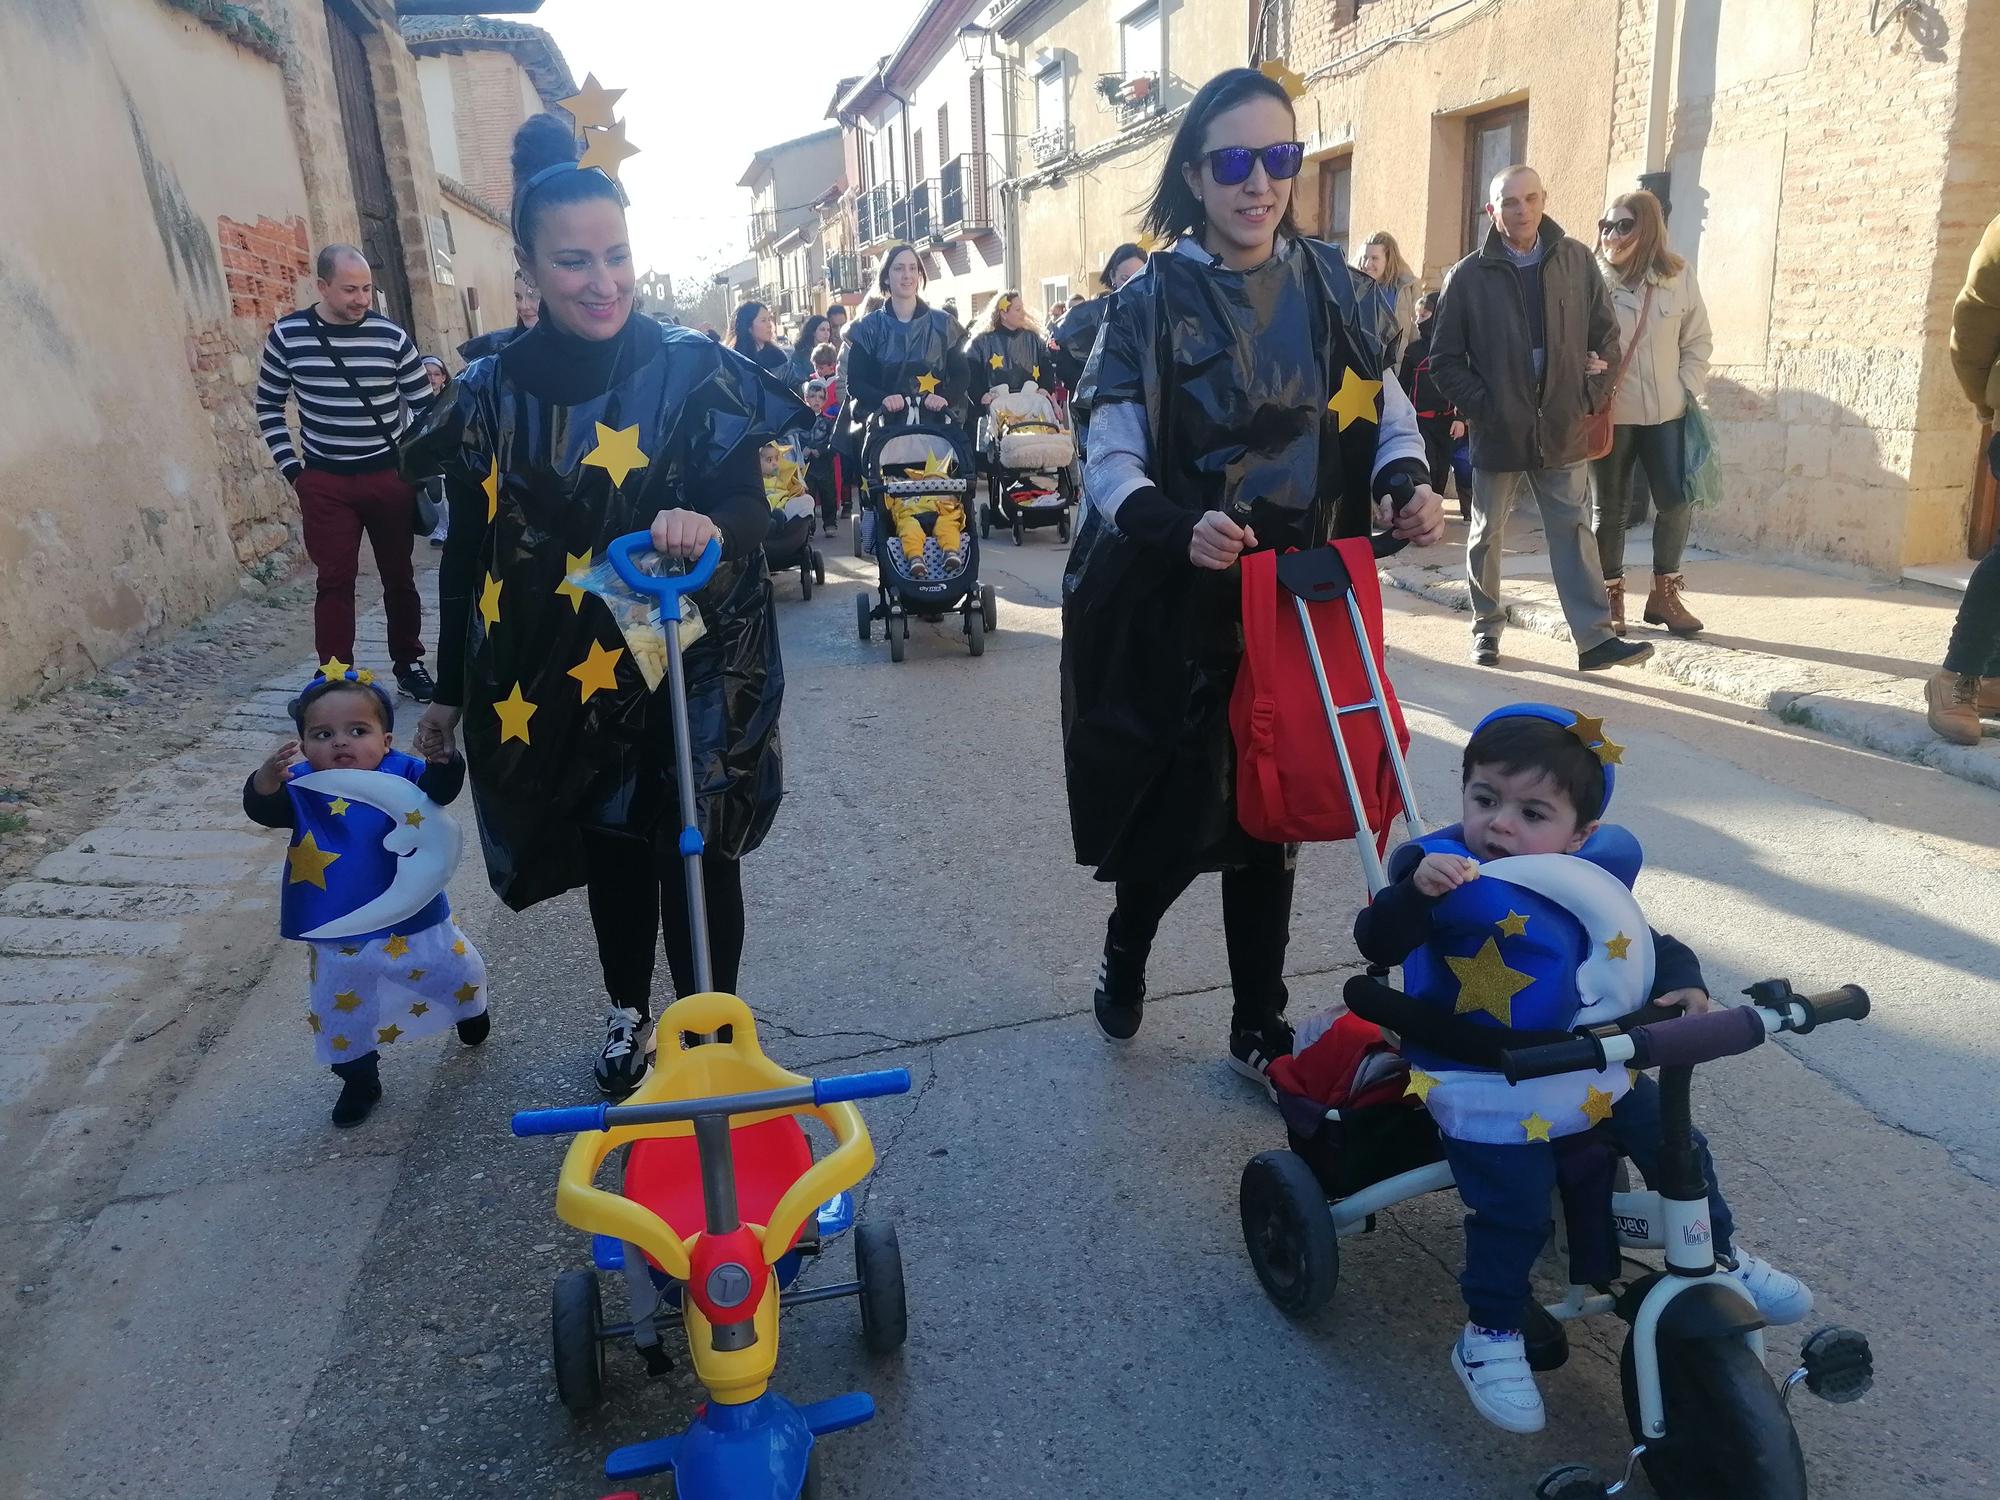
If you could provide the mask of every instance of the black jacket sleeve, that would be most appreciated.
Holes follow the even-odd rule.
[[[1389,967],[1400,963],[1434,934],[1433,915],[1439,899],[1426,896],[1416,888],[1412,875],[1386,885],[1357,916],[1354,932],[1357,947],[1369,962]]]
[[[1698,958],[1686,944],[1670,935],[1653,932],[1656,975],[1650,999],[1681,989],[1698,989],[1707,994],[1708,988]]]
[[[1198,515],[1173,502],[1155,486],[1147,485],[1128,494],[1118,505],[1115,524],[1120,533],[1146,546],[1158,548],[1184,561],[1188,560],[1192,534],[1200,519]]]
[[[1480,275],[1478,269],[1464,263],[1445,285],[1440,307],[1432,322],[1433,331],[1430,344],[1430,373],[1433,383],[1458,410],[1476,422],[1490,407],[1489,395],[1482,377],[1472,368],[1470,349],[1471,305]]]
[[[418,788],[435,803],[446,806],[456,799],[462,789],[466,774],[466,761],[455,749],[446,761],[428,763],[417,781]]]
[[[990,336],[982,333],[972,339],[963,356],[966,364],[966,394],[968,406],[976,417],[983,396],[992,386],[994,373],[988,361],[992,352]]]
[[[246,816],[262,826],[274,828],[291,828],[295,826],[291,800],[287,791],[282,786],[276,793],[266,796],[255,789],[255,772],[246,778],[243,790],[243,805]]]
[[[473,600],[477,589],[477,561],[487,524],[485,492],[458,465],[446,465],[445,485],[449,518],[446,540],[437,574],[439,617],[436,654],[437,682],[435,701],[448,707],[462,706],[465,698],[465,650]]]
[[[732,560],[747,557],[761,546],[770,528],[772,511],[765,495],[758,448],[747,446],[717,467],[701,485],[701,509],[722,531],[724,557]]]

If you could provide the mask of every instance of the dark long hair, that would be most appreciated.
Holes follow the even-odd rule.
[[[755,356],[757,346],[752,327],[758,316],[766,310],[766,305],[756,301],[747,301],[735,310],[730,347],[747,356]]]
[[[1114,290],[1113,279],[1117,267],[1130,258],[1146,259],[1146,252],[1136,243],[1127,242],[1116,247],[1107,259],[1099,278],[1101,284],[1107,292]]]
[[[550,209],[600,197],[624,207],[624,199],[617,185],[607,175],[593,168],[558,173],[538,183],[524,203],[519,195],[537,172],[578,159],[577,142],[570,126],[550,113],[531,116],[515,132],[510,153],[516,198],[514,212],[516,236],[521,249],[532,255],[534,239],[542,219]]]
[[[1204,221],[1201,199],[1185,182],[1183,167],[1201,168],[1207,132],[1215,117],[1257,97],[1268,97],[1283,105],[1288,115],[1296,118],[1293,104],[1282,84],[1252,68],[1232,68],[1213,77],[1198,91],[1186,109],[1163,164],[1161,178],[1142,218],[1142,229],[1156,241],[1171,242],[1189,234],[1199,233]],[[1292,199],[1288,195],[1286,208],[1276,232],[1289,236],[1296,235]]]
[[[920,296],[922,287],[927,286],[928,274],[921,255],[912,243],[901,242],[891,247],[882,261],[878,274],[878,289],[886,300],[889,295],[888,274],[898,255],[908,252],[914,260],[920,275]]]
[[[809,367],[811,362],[811,352],[820,344],[828,341],[815,333],[817,329],[828,322],[825,315],[816,313],[807,315],[793,346],[794,358]]]

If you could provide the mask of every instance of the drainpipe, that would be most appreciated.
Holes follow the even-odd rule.
[[[1654,194],[1670,216],[1671,210],[1671,175],[1667,161],[1668,128],[1672,111],[1678,26],[1678,6],[1675,0],[1657,0],[1650,72],[1650,96],[1647,118],[1644,168],[1638,181],[1641,188]]]
[[[1013,183],[1017,170],[1017,140],[1015,132],[1015,98],[1007,56],[996,47],[994,53],[1001,102],[1002,150],[1000,182],[994,186],[1003,202],[1003,273],[1007,287],[1021,287],[1021,261],[1019,231],[1019,194]]]

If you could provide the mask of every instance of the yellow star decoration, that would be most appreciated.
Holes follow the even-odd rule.
[[[378,1043],[386,1045],[394,1042],[402,1033],[402,1029],[395,1022],[378,1030]]]
[[[500,618],[500,598],[504,584],[489,574],[485,578],[478,604],[479,612],[489,633],[497,624]]]
[[[495,703],[494,708],[501,724],[501,744],[517,739],[525,744],[530,742],[528,723],[539,706],[523,698],[518,681],[507,697]]]
[[[1587,1090],[1586,1097],[1580,1108],[1584,1117],[1594,1125],[1599,1124],[1611,1116],[1614,1100],[1609,1092],[1590,1086]]]
[[[565,554],[564,578],[554,591],[568,599],[574,612],[579,612],[585,591],[571,580],[571,575],[591,567],[594,561],[594,553],[588,549],[582,554]]]
[[[587,702],[595,692],[601,690],[616,691],[616,664],[625,652],[623,648],[606,649],[600,642],[592,641],[585,661],[570,669],[567,674],[580,684],[580,702]]]
[[[335,798],[329,805],[329,812],[336,816],[345,816],[351,804],[344,798]]]
[[[408,1012],[414,1017],[421,1017],[428,1011],[429,1005],[425,1002],[420,1001],[412,1003]]]
[[[1636,1087],[1640,1076],[1640,1071],[1634,1068],[1627,1067],[1626,1070],[1629,1086]]]
[[[916,384],[920,394],[925,395],[934,394],[940,382],[938,377],[933,374],[927,372],[917,378]]]
[[[1002,355],[997,352],[990,356],[988,361],[990,368],[997,370],[1002,369],[1004,362]]]
[[[1031,377],[1038,381],[1040,373],[1039,365],[1031,367]]]
[[[955,463],[955,459],[932,451],[926,458],[922,466],[908,471],[909,477],[916,478],[941,478],[950,476]]]
[[[330,1043],[331,1049],[337,1052],[347,1051],[350,1044],[348,1038],[341,1036],[335,1036]]]
[[[460,939],[454,943],[451,951],[456,956],[465,956],[467,949],[467,945],[463,939]]]
[[[1631,939],[1621,932],[1606,942],[1606,951],[1613,960],[1627,960]]]
[[[424,821],[422,813],[414,809],[405,815],[404,820],[405,825],[413,827],[421,827]]]
[[[316,1034],[321,1032],[323,1023],[320,1016],[316,1013],[309,1013],[307,1019],[310,1030]]]
[[[422,979],[427,971],[421,968],[412,968],[408,973],[408,978],[412,981],[417,981]]]
[[[625,134],[626,126],[623,121],[615,121],[605,128],[586,130],[586,149],[578,161],[579,168],[597,168],[613,179],[617,179],[622,161],[640,150],[627,141]]]
[[[1532,1112],[1519,1122],[1526,1132],[1526,1139],[1531,1142],[1538,1141],[1546,1142],[1550,1141],[1551,1122]]]
[[[1603,721],[1602,717],[1591,717],[1579,714],[1571,728],[1571,732],[1586,746],[1593,746],[1604,739]]]
[[[477,998],[478,986],[468,982],[453,992],[455,998],[461,1003],[469,1003]]]
[[[308,833],[301,841],[288,850],[289,883],[309,883],[323,890],[327,889],[325,875],[326,868],[341,857],[338,853],[319,850],[314,834]]]
[[[1503,1025],[1511,1025],[1511,1001],[1513,996],[1533,983],[1532,976],[1513,970],[1506,965],[1493,938],[1488,937],[1474,957],[1466,958],[1447,956],[1446,961],[1461,984],[1454,1013],[1463,1014],[1482,1011],[1492,1016]]]
[[[640,448],[639,439],[640,427],[636,424],[623,430],[615,430],[600,422],[594,424],[598,445],[581,460],[584,465],[605,469],[614,487],[620,486],[632,470],[647,467],[649,460]]]
[[[578,128],[608,128],[613,122],[612,107],[625,91],[606,89],[595,79],[594,73],[589,73],[580,93],[558,101],[558,107],[568,110]]]
[[[1339,430],[1344,432],[1354,421],[1378,422],[1374,404],[1382,388],[1382,381],[1365,379],[1352,369],[1344,369],[1341,387],[1328,404],[1327,409],[1337,415]]]
[[[802,475],[804,466],[788,458],[780,456],[777,461],[777,479],[781,488],[788,494],[804,494],[805,486]]]
[[[1438,1084],[1438,1079],[1419,1069],[1412,1069],[1406,1091],[1406,1095],[1415,1095],[1422,1102],[1427,1102],[1429,1092]]]
[[[1623,747],[1605,738],[1598,746],[1594,747],[1601,763],[1610,764],[1622,764],[1622,753]]]
[[[1266,76],[1281,85],[1290,99],[1297,100],[1307,92],[1307,86],[1303,78],[1282,59],[1272,59],[1263,63],[1258,70]]]
[[[373,670],[362,668],[355,672],[355,681],[363,686],[372,685],[375,679]]]
[[[399,958],[405,955],[409,950],[410,946],[406,938],[399,934],[393,934],[384,942],[384,955],[391,958]]]
[[[355,992],[349,991],[337,993],[333,1002],[333,1009],[342,1013],[350,1013],[357,1009],[361,1003],[359,995]]]
[[[481,486],[487,501],[487,521],[490,526],[497,514],[497,506],[500,471],[496,455],[491,461],[489,473]]]
[[[343,677],[351,668],[351,664],[341,660],[337,657],[331,657],[319,667],[319,674],[330,680]]]
[[[1510,909],[1507,915],[1495,925],[1502,936],[1518,937],[1523,936],[1529,922],[1529,918]]]

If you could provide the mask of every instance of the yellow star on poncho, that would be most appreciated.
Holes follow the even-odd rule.
[[[1412,1069],[1406,1091],[1406,1095],[1414,1095],[1422,1102],[1427,1102],[1429,1092],[1438,1084],[1438,1079],[1419,1069]]]
[[[408,1011],[414,1017],[422,1017],[430,1008],[427,1002],[419,1001],[412,1003]]]
[[[639,440],[640,429],[638,424],[618,431],[598,421],[594,425],[598,445],[581,460],[584,465],[602,468],[607,472],[614,487],[620,486],[632,470],[648,466],[649,460],[641,450]]]
[[[530,744],[529,722],[539,706],[525,699],[517,681],[507,697],[494,703],[494,709],[501,725],[501,744],[514,740]]]
[[[594,552],[587,550],[582,554],[565,554],[564,578],[554,591],[568,599],[574,612],[579,611],[585,592],[581,587],[572,581],[572,575],[590,568],[594,561]]]
[[[309,1013],[307,1019],[310,1030],[316,1034],[321,1032],[323,1023],[320,1016],[316,1013]]]
[[[329,805],[329,812],[336,816],[345,816],[351,804],[344,798],[335,798]]]
[[[341,856],[336,852],[319,850],[314,834],[307,833],[303,839],[288,850],[289,883],[309,883],[321,889],[326,890],[325,870]]]
[[[351,668],[350,664],[336,657],[331,657],[319,667],[319,674],[329,680],[343,678]]]
[[[1526,1133],[1526,1139],[1531,1142],[1537,1141],[1546,1142],[1550,1141],[1551,1122],[1532,1112],[1519,1122]]]
[[[1501,935],[1515,937],[1523,936],[1529,922],[1529,918],[1510,909],[1506,917],[1497,922],[1496,926]]]
[[[333,1051],[343,1052],[349,1049],[349,1039],[343,1036],[337,1036],[332,1038],[329,1045]]]
[[[467,945],[462,938],[454,942],[451,952],[456,956],[464,956],[467,951]]]
[[[940,381],[936,375],[927,372],[916,379],[917,388],[920,394],[925,395],[935,394]]]
[[[629,143],[625,135],[626,127],[624,121],[614,121],[605,128],[586,130],[586,148],[578,162],[579,168],[597,168],[616,181],[623,160],[638,152],[639,148]]]
[[[378,1043],[386,1045],[392,1043],[402,1034],[402,1029],[397,1025],[393,1023],[378,1030]]]
[[[424,821],[423,816],[420,811],[414,809],[405,815],[404,822],[408,827],[421,827]]]
[[[951,476],[955,461],[949,456],[934,451],[928,454],[922,466],[908,471],[910,478],[942,478]]]
[[[422,979],[428,971],[422,968],[412,968],[408,973],[408,978],[412,981],[417,981]]]
[[[350,991],[336,994],[333,1004],[333,1010],[344,1013],[350,1013],[357,1009],[361,1002],[358,993]]]
[[[500,471],[497,456],[492,459],[488,475],[481,486],[487,501],[487,522],[491,525],[497,514],[497,506]]]
[[[1513,996],[1533,983],[1532,976],[1510,969],[1500,955],[1496,941],[1489,936],[1474,956],[1469,958],[1446,956],[1446,962],[1461,983],[1454,1013],[1463,1014],[1482,1011],[1492,1016],[1503,1025],[1511,1025],[1511,1001]]]
[[[488,574],[485,578],[478,604],[478,610],[489,633],[500,619],[500,597],[505,584]]]
[[[409,951],[410,945],[404,936],[392,933],[384,944],[384,954],[391,958],[399,958],[403,956]]]
[[[579,129],[607,128],[614,123],[613,106],[626,90],[605,89],[595,78],[594,73],[589,73],[579,93],[558,101],[558,106],[568,111]]]
[[[453,992],[455,998],[461,1003],[469,1003],[477,997],[478,987],[468,982]]]
[[[1001,369],[1004,363],[1003,356],[997,352],[990,356],[988,361],[990,368],[997,370]]]
[[[1590,1085],[1587,1089],[1585,1100],[1580,1106],[1580,1110],[1584,1117],[1594,1125],[1599,1124],[1611,1116],[1614,1103],[1613,1094]]]
[[[1337,415],[1339,430],[1344,431],[1355,421],[1378,422],[1374,403],[1382,388],[1382,381],[1365,379],[1352,369],[1344,369],[1341,387],[1328,404],[1327,409]]]
[[[580,702],[586,702],[599,690],[616,691],[615,666],[624,653],[623,648],[606,649],[600,642],[592,641],[585,661],[568,670],[568,674],[580,684]]]
[[[1611,939],[1607,940],[1605,946],[1609,957],[1615,960],[1627,960],[1631,939],[1620,931]]]

